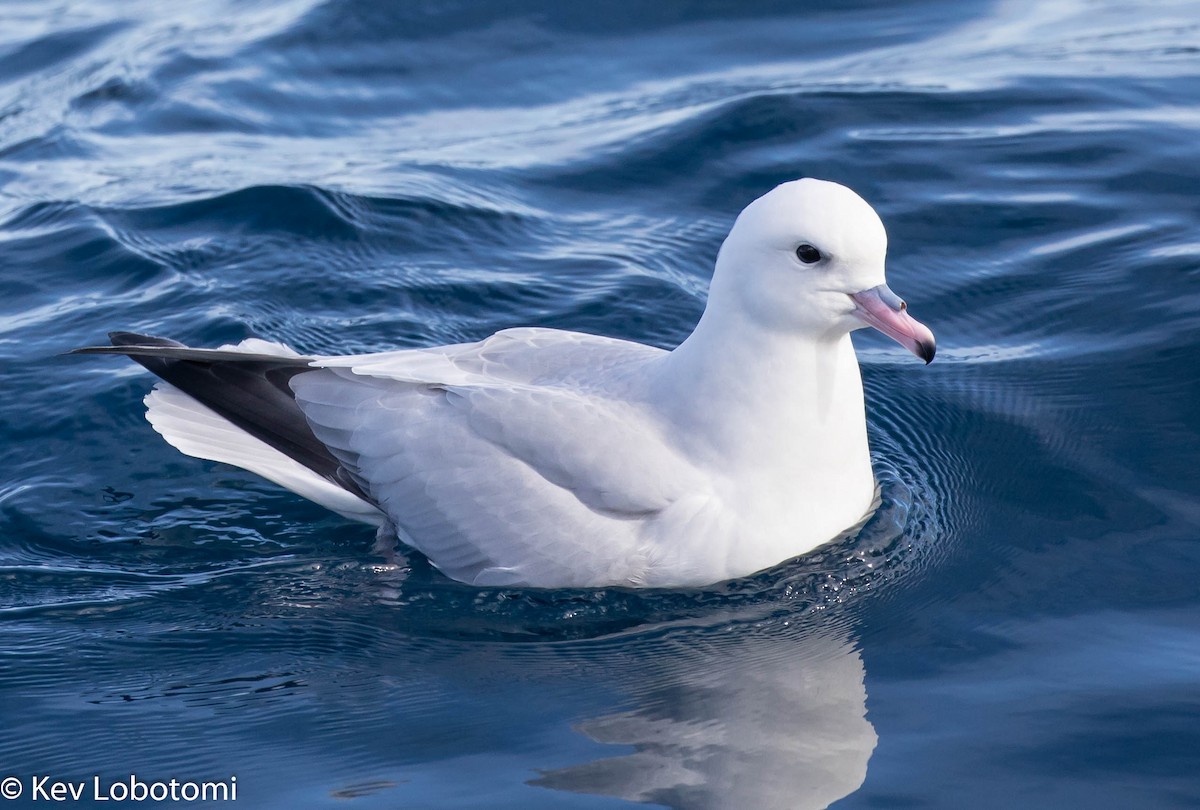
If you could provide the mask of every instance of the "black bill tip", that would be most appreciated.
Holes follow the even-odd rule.
[[[916,353],[928,366],[933,360],[936,353],[936,343],[931,340],[921,340],[917,342],[917,349]]]

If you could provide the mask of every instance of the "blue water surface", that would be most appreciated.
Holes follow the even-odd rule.
[[[307,1],[8,0],[0,8],[0,771],[25,791],[5,806],[37,806],[29,780],[237,780],[237,805],[259,808],[625,808],[641,802],[679,808],[1177,808],[1200,807],[1200,2],[761,2]],[[160,440],[141,415],[151,376],[126,360],[61,356],[116,329],[136,329],[207,347],[258,335],[321,354],[476,340],[509,325],[563,327],[673,347],[700,317],[715,251],[740,208],[777,183],[806,174],[847,183],[878,208],[890,232],[889,281],[939,337],[938,361],[926,368],[880,335],[857,334],[883,506],[865,527],[808,556],[747,579],[697,591],[479,589],[449,581],[413,551],[393,566],[373,551],[372,534],[243,471],[183,456]]]

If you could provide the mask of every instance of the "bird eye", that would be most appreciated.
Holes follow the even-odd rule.
[[[818,249],[810,244],[805,243],[798,246],[795,251],[797,256],[800,261],[806,264],[812,264],[817,262],[822,258],[822,254]]]

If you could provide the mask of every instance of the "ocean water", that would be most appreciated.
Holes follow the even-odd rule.
[[[236,805],[260,808],[626,808],[641,802],[676,808],[1197,808],[1200,794],[1200,2],[1064,2],[634,3],[318,0],[200,2],[11,0],[0,6],[0,773],[8,806],[41,806],[32,779],[86,783],[81,805],[136,781],[236,784]],[[861,531],[755,577],[694,591],[484,589],[448,581],[414,551],[391,567],[372,551],[372,533],[241,471],[179,455],[141,418],[150,376],[128,361],[61,354],[129,328],[209,346],[258,335],[321,354],[474,340],[511,325],[557,326],[673,347],[699,318],[716,249],[740,208],[777,183],[806,174],[850,184],[879,210],[890,232],[889,281],[939,337],[939,358],[928,368],[879,335],[857,333],[883,507]]]

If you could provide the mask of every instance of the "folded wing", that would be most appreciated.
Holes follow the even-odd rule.
[[[597,337],[602,346],[586,348],[590,337],[544,330],[521,330],[516,339],[504,333],[482,343],[427,352],[356,358],[317,358],[324,371],[297,376],[290,384],[315,433],[395,523],[403,537],[452,577],[482,584],[515,584],[552,581],[570,585],[626,579],[632,583],[655,564],[656,546],[646,538],[646,527],[681,497],[703,485],[702,479],[665,441],[651,410],[618,393],[640,363],[652,360],[655,351]],[[596,376],[593,361],[590,390],[573,382],[573,354],[602,352],[610,374]]]

